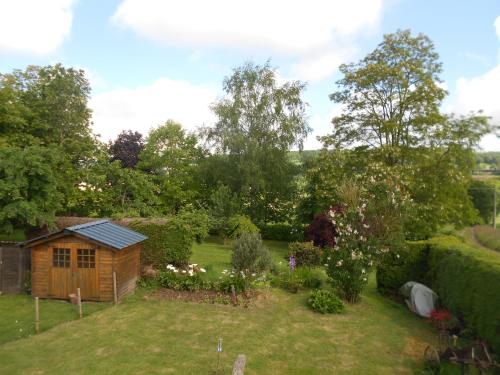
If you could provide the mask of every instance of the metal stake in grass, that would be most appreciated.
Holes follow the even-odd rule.
[[[222,341],[223,341],[222,338],[220,338],[218,339],[217,350],[217,366],[216,371],[217,375],[219,373],[220,357],[221,354],[223,350]]]

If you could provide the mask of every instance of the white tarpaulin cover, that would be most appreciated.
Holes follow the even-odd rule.
[[[406,302],[410,310],[419,315],[420,316],[428,318],[431,314],[431,311],[435,309],[438,297],[436,293],[426,286],[422,284],[415,282],[410,281],[404,284],[401,288],[401,293],[407,298]]]

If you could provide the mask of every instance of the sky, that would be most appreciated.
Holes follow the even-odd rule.
[[[305,143],[305,149],[315,149],[321,146],[315,137],[331,133],[331,118],[341,110],[327,97],[338,88],[335,83],[340,77],[337,67],[342,63],[355,62],[374,49],[382,40],[384,34],[410,28],[415,33],[424,33],[432,39],[443,64],[442,78],[449,94],[442,105],[442,111],[463,114],[482,109],[496,124],[500,124],[500,0],[211,0],[0,0],[0,72],[5,73],[31,65],[61,64],[84,69],[93,89],[89,103],[93,113],[93,130],[104,141],[115,138],[124,128],[146,133],[171,118],[190,130],[213,124],[214,118],[209,105],[222,96],[222,81],[236,67],[248,61],[263,65],[268,59],[277,70],[280,80],[300,80],[308,83],[303,98],[308,104],[308,120],[313,131]],[[481,149],[489,151],[500,151],[500,138],[489,134],[481,142]]]

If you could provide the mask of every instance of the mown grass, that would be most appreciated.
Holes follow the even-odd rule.
[[[33,297],[25,295],[0,295],[0,344],[30,336],[35,334],[35,306]],[[65,301],[53,300],[44,300],[40,299],[39,303],[40,313],[40,331],[43,332],[59,324],[79,318],[77,306],[71,304]],[[83,314],[86,316],[110,306],[106,303],[101,303],[83,302]]]
[[[97,312],[83,319],[65,323],[37,335],[0,345],[0,369],[7,374],[211,374],[215,373],[217,360],[216,346],[219,336],[224,340],[219,374],[228,374],[237,355],[243,352],[247,357],[246,374],[412,374],[422,369],[422,354],[427,345],[435,341],[434,332],[429,324],[408,312],[403,306],[381,296],[376,291],[373,277],[359,304],[347,306],[346,312],[339,315],[323,315],[312,312],[306,305],[308,293],[291,294],[277,289],[265,289],[249,308],[155,299],[142,290],[116,306]],[[215,239],[210,239],[205,244],[195,246],[192,261],[212,270],[215,274],[230,266],[230,247]],[[281,243],[267,243],[275,260],[283,261],[287,246]],[[24,297],[13,297],[7,310],[17,310],[15,299],[22,305]],[[64,310],[69,304],[53,301],[53,308]]]
[[[496,251],[500,251],[500,229],[494,229],[493,227],[485,225],[482,225],[473,227],[475,237],[480,244],[488,248]]]

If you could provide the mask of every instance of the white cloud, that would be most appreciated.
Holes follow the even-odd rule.
[[[73,0],[51,0],[47,1],[33,0],[4,0],[0,2],[0,51],[21,52],[39,54],[45,54],[53,51],[58,48],[69,35],[73,18],[72,7],[75,1]]]
[[[150,129],[170,119],[180,122],[186,129],[193,130],[202,125],[210,125],[214,118],[208,106],[216,100],[216,90],[208,86],[198,86],[185,81],[162,78],[150,85],[133,88],[119,88],[98,94],[91,98],[90,105],[93,111],[94,132],[101,135],[103,141],[113,139],[123,130],[131,129],[146,135]]]
[[[480,76],[474,77],[469,79],[462,77],[457,80],[455,98],[453,102],[447,109],[458,114],[466,114],[471,111],[483,110],[485,115],[492,116],[492,124],[500,125],[500,102],[498,99],[500,96],[500,65],[497,65],[496,67]],[[496,151],[500,150],[500,139],[493,135],[485,136],[481,143],[481,147],[486,150],[492,150]]]
[[[266,53],[278,53],[292,55],[296,58],[305,60],[296,64],[294,70],[302,79],[321,79],[335,70],[340,62],[344,61],[356,37],[375,30],[379,23],[382,13],[383,0],[299,0],[279,1],[257,0],[250,2],[246,0],[220,0],[216,1],[194,0],[175,1],[149,0],[123,0],[111,19],[118,25],[133,30],[139,34],[151,39],[171,44],[191,45],[196,48],[201,47],[224,47],[257,50]]]
[[[291,69],[292,75],[296,76],[300,79],[311,81],[317,81],[327,77],[334,73],[340,64],[344,63],[352,59],[355,54],[355,49],[351,47],[344,47],[346,48],[338,47],[335,52],[328,52],[311,58],[307,58],[293,65]]]

